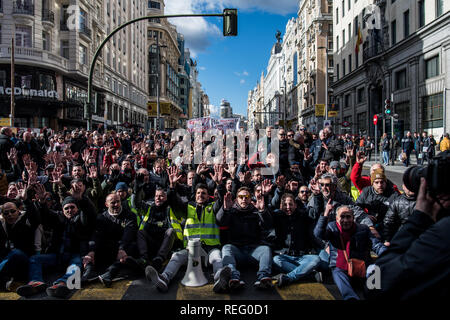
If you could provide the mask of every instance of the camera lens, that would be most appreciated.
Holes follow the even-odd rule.
[[[404,172],[403,178],[403,182],[407,189],[416,194],[418,194],[419,188],[420,188],[421,178],[422,177],[426,178],[427,177],[427,173],[428,167],[414,166],[409,168]]]

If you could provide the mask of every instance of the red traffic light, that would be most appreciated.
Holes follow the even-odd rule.
[[[374,125],[377,125],[378,117],[377,115],[374,115],[373,120]]]

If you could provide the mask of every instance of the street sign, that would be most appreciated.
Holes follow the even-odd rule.
[[[331,126],[331,120],[324,120],[324,127],[329,126]]]
[[[0,118],[0,127],[4,127],[11,126],[11,119],[9,118]]]
[[[374,125],[377,125],[378,117],[377,115],[374,115],[373,120]]]
[[[349,127],[350,125],[351,124],[347,121],[344,121],[340,124],[344,127]]]

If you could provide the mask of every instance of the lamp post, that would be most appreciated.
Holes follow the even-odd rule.
[[[326,39],[326,46],[321,46],[316,49],[325,49],[325,54],[326,52],[325,59],[326,76],[325,81],[325,120],[328,120],[328,32],[327,30]],[[323,27],[322,30],[323,32]]]

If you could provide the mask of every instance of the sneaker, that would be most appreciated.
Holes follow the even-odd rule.
[[[97,279],[98,279],[98,274],[95,272],[94,267],[90,262],[88,265],[86,265],[85,269],[81,278],[81,282],[84,283],[93,281]]]
[[[28,297],[45,291],[48,285],[43,282],[39,281],[30,281],[28,284],[18,287],[16,291],[17,294],[24,297]]]
[[[284,274],[280,274],[280,276],[278,278],[276,283],[277,287],[283,287],[287,285],[291,282],[290,278],[286,275]]]
[[[261,289],[266,289],[271,288],[273,287],[272,280],[270,277],[265,277],[261,279],[256,281],[254,284],[255,287]]]
[[[155,268],[151,266],[147,266],[145,270],[145,275],[148,281],[154,283],[157,289],[162,292],[167,292],[168,290],[168,280],[163,274],[159,274],[158,272]]]
[[[237,279],[231,279],[228,284],[229,288],[233,291],[239,290],[245,286],[245,282],[241,280]]]
[[[314,275],[315,279],[317,283],[323,283],[323,277],[322,272],[316,271]]]
[[[227,266],[219,270],[214,277],[214,283],[213,290],[216,294],[217,293],[227,290],[229,287],[229,281],[231,277],[231,268]]]
[[[68,297],[71,292],[71,291],[64,282],[59,282],[59,283],[47,288],[46,291],[47,295],[51,297],[55,297],[65,299]]]
[[[12,276],[10,279],[5,282],[5,287],[6,291],[10,291],[12,283],[14,282],[14,278]]]

